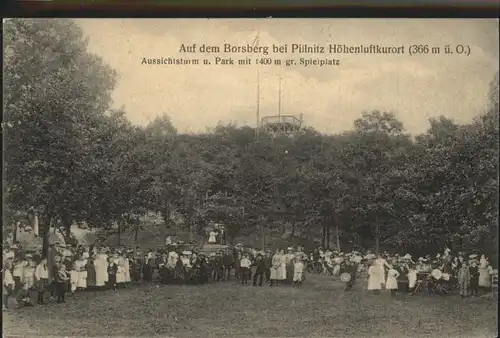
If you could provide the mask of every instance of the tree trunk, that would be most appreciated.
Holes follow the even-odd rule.
[[[121,236],[122,220],[120,219],[117,223],[118,227],[117,236],[117,245],[120,246],[121,244]]]
[[[336,243],[337,251],[341,252],[340,241],[340,231],[339,226],[337,221],[335,222],[336,234]]]
[[[167,236],[167,230],[170,226],[171,218],[171,204],[170,200],[167,200],[163,208],[162,212],[164,221],[164,225],[162,228],[162,232],[161,236],[163,239],[163,244],[165,244],[165,240]]]
[[[326,223],[327,222],[323,221],[323,235],[321,237],[321,243],[324,249],[325,248],[326,250]]]
[[[44,217],[40,215],[40,222],[39,235],[42,240],[42,257],[47,257],[48,249],[49,245],[48,240],[48,235],[50,231],[50,226],[51,220],[48,219],[48,217]]]
[[[378,255],[380,251],[380,239],[379,235],[380,231],[380,226],[377,220],[376,221],[375,238],[375,253]]]
[[[18,229],[17,224],[18,223],[14,222],[13,227],[13,244],[16,243],[17,239],[17,231]]]
[[[326,249],[330,249],[330,229],[329,222],[326,222]]]
[[[134,230],[134,241],[137,246],[138,239],[139,227],[139,226],[140,225],[136,225],[135,229]]]

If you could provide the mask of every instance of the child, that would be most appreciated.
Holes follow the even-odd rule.
[[[304,265],[300,257],[297,257],[295,260],[294,264],[293,283],[293,287],[297,286],[301,286],[302,282],[303,275]]]
[[[11,267],[12,259],[10,259],[4,264],[3,277],[3,309],[8,309],[8,300],[9,296],[13,293],[15,285],[14,279],[11,272]]]
[[[469,288],[470,272],[468,266],[467,268],[467,264],[464,260],[461,264],[461,268],[458,272],[458,279],[460,294],[461,298],[463,299],[467,296],[468,286]]]
[[[35,279],[37,286],[38,293],[37,298],[37,304],[42,305],[44,304],[44,293],[48,286],[48,272],[47,259],[45,258],[44,257],[35,269]]]
[[[479,292],[479,269],[475,260],[471,260],[469,269],[470,277],[470,287],[471,295],[473,296],[477,296]]]
[[[414,290],[417,283],[417,269],[416,265],[412,264],[409,268],[408,275],[407,273],[408,279],[409,292],[412,293]]]
[[[143,262],[145,263],[143,263],[141,268],[142,270],[143,279],[144,283],[152,283],[153,275],[153,269],[151,261],[148,258],[148,256],[145,256]]]
[[[388,274],[386,282],[386,290],[390,290],[391,296],[392,297],[396,296],[396,292],[398,289],[398,284],[397,279],[400,275],[398,271],[391,266],[388,272]]]
[[[248,281],[251,264],[251,262],[248,258],[248,255],[245,254],[241,260],[240,263],[241,272],[242,276],[242,284],[247,284]]]
[[[67,270],[66,269],[66,265],[63,263],[59,262],[57,265],[56,270],[56,289],[57,303],[65,303],[65,293],[67,290],[68,285],[70,278]]]
[[[111,289],[112,287],[115,292],[117,289],[116,277],[118,269],[118,266],[113,258],[114,257],[109,257],[108,260],[108,266],[107,270],[109,278],[108,279],[108,284]]]
[[[34,280],[35,264],[33,258],[31,254],[26,254],[25,257],[26,263],[24,266],[22,278],[22,289],[19,294],[18,298],[24,305],[29,306],[33,306],[32,301],[31,294],[34,284]]]
[[[346,284],[345,290],[343,291],[348,291],[352,289],[353,286],[356,279],[357,270],[358,268],[354,262],[346,261],[345,263],[344,272],[349,273],[351,277],[349,281]]]

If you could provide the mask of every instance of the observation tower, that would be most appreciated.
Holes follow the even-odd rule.
[[[259,122],[259,117],[260,113],[259,109],[260,103],[259,105],[260,97],[257,98],[257,122],[258,120],[257,135],[261,129],[265,133],[273,137],[285,136],[293,138],[301,129],[303,122],[303,114],[300,114],[300,117],[292,115],[281,115],[282,106],[281,101],[282,95],[281,76],[279,79],[279,94],[278,114],[276,115],[265,116]],[[259,85],[257,91],[259,96]]]
[[[293,137],[297,133],[301,130],[303,119],[303,114],[299,118],[295,116],[291,115],[280,115],[269,116],[263,117],[261,121],[261,127],[264,132],[274,137],[283,136]]]

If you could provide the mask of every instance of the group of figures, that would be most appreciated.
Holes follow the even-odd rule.
[[[368,279],[367,289],[376,293],[385,288],[392,291],[393,296],[397,291],[413,293],[424,292],[444,295],[454,290],[458,289],[462,298],[471,295],[478,295],[491,290],[492,282],[498,274],[497,270],[493,269],[487,257],[476,253],[466,254],[460,251],[455,257],[448,248],[432,257],[428,255],[419,257],[415,262],[410,254],[402,255],[396,254],[392,255],[387,253],[376,255],[369,252],[365,255],[355,252],[347,254],[331,251],[326,251],[319,248],[310,255],[310,271],[316,271],[327,275],[338,276],[342,270],[342,266],[346,260],[353,260],[358,263],[358,274],[363,273],[367,275]],[[344,276],[345,281],[350,279]]]
[[[359,252],[342,253],[318,248],[307,254],[302,247],[278,249],[273,253],[269,250],[260,251],[239,245],[208,254],[191,250],[182,250],[176,245],[157,250],[152,249],[143,253],[139,247],[133,249],[75,245],[63,245],[57,241],[51,244],[46,255],[42,257],[41,253],[28,253],[16,244],[3,251],[3,309],[9,307],[9,299],[15,298],[17,306],[33,305],[35,299],[41,306],[48,299],[64,303],[66,292],[73,294],[82,290],[117,289],[133,282],[173,284],[197,284],[234,280],[246,284],[275,286],[284,284],[300,286],[305,279],[305,271],[339,277],[345,284],[345,290],[351,290],[356,280],[365,275],[367,279],[367,289],[376,293],[385,288],[395,295],[396,291],[415,293],[422,291],[445,294],[458,288],[461,296],[476,295],[489,290],[492,285],[492,276],[497,276],[498,272],[494,270],[485,255],[471,254],[467,257],[461,252],[455,258],[448,249],[433,258],[429,255],[414,261],[409,253],[403,256],[386,254],[376,255],[368,252],[365,256]]]
[[[226,243],[226,234],[224,226],[218,224],[214,224],[214,225],[206,229],[208,234],[208,244],[216,244],[225,245]]]
[[[217,282],[234,279],[245,285],[251,281],[254,286],[263,286],[264,280],[268,285],[289,284],[299,287],[304,279],[305,264],[307,256],[300,247],[297,251],[289,247],[288,254],[284,254],[284,250],[278,250],[274,256],[268,251],[259,251],[245,248],[241,245],[207,254],[190,250],[181,250],[176,244],[164,249],[142,252],[138,246],[134,249],[67,245],[55,241],[48,249],[47,255],[42,255],[41,252],[29,253],[18,245],[14,245],[4,250],[3,261],[4,265],[3,284],[3,309],[9,308],[9,299],[15,299],[17,307],[34,305],[36,299],[37,304],[42,305],[49,301],[65,302],[67,293],[73,294],[85,290],[111,289],[116,290],[133,282],[172,284],[203,284],[210,281]]]

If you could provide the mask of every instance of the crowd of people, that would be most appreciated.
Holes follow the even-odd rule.
[[[402,255],[385,253],[380,255],[376,255],[369,252],[363,256],[358,251],[345,255],[341,252],[326,251],[319,248],[309,255],[312,263],[309,267],[310,271],[317,271],[326,275],[338,276],[342,271],[346,261],[354,261],[359,267],[349,274],[363,273],[367,275],[368,282],[367,289],[377,294],[383,289],[391,290],[391,294],[395,295],[396,291],[410,293],[421,291],[444,295],[457,288],[462,298],[472,295],[481,295],[491,290],[493,277],[498,275],[498,271],[492,267],[488,259],[484,254],[472,253],[468,255],[462,252],[452,255],[450,248],[445,248],[443,253],[437,253],[433,258],[430,254],[415,260],[410,254]]]
[[[139,246],[134,249],[120,247],[116,248],[78,245],[66,245],[57,241],[51,244],[45,256],[40,252],[28,253],[16,243],[3,251],[3,309],[9,308],[9,298],[14,298],[17,306],[43,305],[49,300],[55,300],[59,303],[66,302],[66,295],[85,290],[111,289],[115,291],[133,282],[173,284],[203,284],[210,281],[215,282],[233,279],[245,285],[251,283],[256,286],[263,286],[264,282],[272,286],[286,283],[297,287],[301,285],[307,257],[302,248],[295,250],[289,249],[287,254],[279,250],[273,255],[268,251],[259,252],[245,248],[241,245],[208,254],[181,249],[175,245],[159,250],[151,249],[143,253]]]
[[[444,294],[457,287],[462,297],[481,294],[491,288],[492,275],[497,274],[484,255],[459,253],[454,257],[449,249],[434,257],[426,256],[413,260],[409,254],[403,256],[354,252],[344,253],[319,248],[307,253],[302,247],[261,251],[245,248],[240,244],[210,253],[198,252],[170,244],[163,249],[152,249],[142,252],[140,247],[135,248],[68,245],[55,241],[49,247],[45,256],[41,252],[29,253],[18,245],[13,245],[3,251],[3,309],[9,308],[9,298],[15,298],[17,307],[23,306],[42,305],[49,301],[65,302],[66,295],[86,290],[110,289],[115,291],[132,283],[195,284],[235,280],[244,285],[269,286],[289,285],[299,288],[305,279],[305,272],[338,277],[345,283],[345,291],[351,290],[361,275],[367,279],[367,289],[377,294],[383,289],[388,289],[393,296],[398,292],[414,293],[420,291],[438,292]]]

